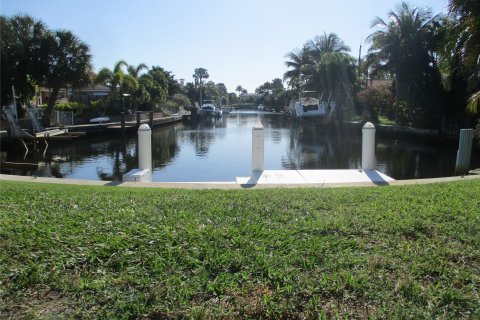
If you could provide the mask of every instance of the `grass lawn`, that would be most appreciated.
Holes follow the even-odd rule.
[[[0,187],[0,318],[109,318],[160,318],[317,318],[454,319],[480,319],[480,179],[457,182],[412,186],[324,189],[202,190],[176,190],[36,184],[2,181]]]

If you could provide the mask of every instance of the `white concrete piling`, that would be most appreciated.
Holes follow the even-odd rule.
[[[375,126],[370,122],[366,122],[362,129],[362,170],[374,170],[376,166],[375,161],[375,130],[376,132]]]
[[[257,121],[257,123],[252,129],[252,172],[264,171],[264,129],[261,123]]]
[[[152,145],[151,140],[152,132],[148,124],[142,124],[138,130],[138,139],[139,149],[138,147],[139,155],[138,154],[139,162],[139,167],[141,170],[148,169],[151,176],[152,166]]]
[[[142,124],[138,129],[138,150],[139,168],[131,170],[122,176],[122,181],[127,182],[152,182],[152,147],[151,138],[152,132],[148,124]]]
[[[470,166],[471,154],[473,139],[473,129],[461,129],[460,131],[459,144],[456,161],[455,170],[455,175],[462,175],[468,172]]]

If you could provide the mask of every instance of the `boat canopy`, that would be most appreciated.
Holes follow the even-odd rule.
[[[319,99],[310,97],[305,97],[301,98],[301,103],[303,106],[318,105],[319,103]]]

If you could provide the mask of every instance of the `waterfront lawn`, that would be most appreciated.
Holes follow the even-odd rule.
[[[480,179],[457,182],[413,186],[324,189],[209,190],[174,190],[37,184],[1,181],[0,209],[0,318],[152,318],[320,318],[455,319],[480,318]]]

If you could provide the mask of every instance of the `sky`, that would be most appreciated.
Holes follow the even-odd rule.
[[[380,0],[261,0],[90,0],[0,0],[0,11],[2,15],[27,14],[43,22],[52,30],[66,29],[71,31],[90,46],[94,67],[97,72],[104,67],[112,69],[116,61],[123,60],[134,66],[144,62],[149,66],[160,66],[172,72],[176,78],[190,82],[195,69],[201,67],[207,69],[212,81],[225,84],[230,93],[239,85],[251,92],[260,85],[275,78],[282,78],[286,70],[285,55],[296,48],[301,48],[304,43],[323,33],[335,33],[352,49],[351,54],[357,58],[361,44],[363,56],[368,46],[364,39],[375,30],[370,27],[375,17],[387,18],[387,12],[395,8],[401,1]],[[445,12],[449,0],[415,0],[408,3],[419,8],[429,7],[434,14]]]

